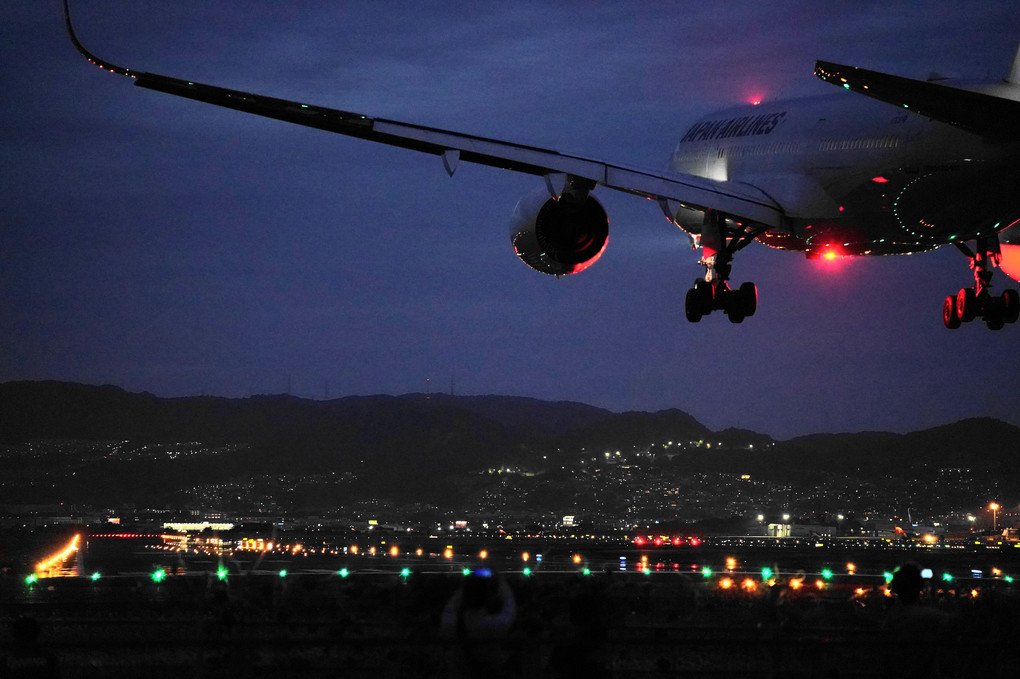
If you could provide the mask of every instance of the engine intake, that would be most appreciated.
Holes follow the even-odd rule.
[[[601,256],[608,242],[608,217],[600,203],[589,194],[579,197],[567,193],[557,199],[551,198],[548,191],[540,189],[521,199],[515,208],[511,233],[514,250],[521,260],[531,268],[544,273],[558,276],[577,273],[587,268]]]

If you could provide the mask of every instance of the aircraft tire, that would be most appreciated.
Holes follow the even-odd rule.
[[[1015,289],[1006,289],[1001,295],[1001,303],[1003,319],[1004,323],[1015,323],[1020,317],[1020,295]]]
[[[714,307],[715,297],[715,290],[712,284],[700,278],[696,280],[693,290],[696,303],[702,316],[710,314]]]
[[[950,295],[945,298],[943,305],[943,319],[945,327],[949,329],[956,329],[960,327],[961,321],[957,313],[956,296]]]
[[[685,299],[685,315],[688,321],[692,323],[696,323],[700,321],[703,315],[701,311],[701,307],[699,301],[699,296],[696,288],[692,288],[687,291]]]
[[[757,290],[755,284],[751,282],[744,282],[738,287],[739,299],[739,306],[743,316],[750,317],[754,315],[757,307]]]
[[[959,318],[961,322],[970,322],[976,317],[976,298],[974,288],[961,288],[956,297],[956,314]]]

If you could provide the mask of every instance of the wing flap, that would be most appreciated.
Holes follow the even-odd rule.
[[[931,82],[921,81],[824,61],[816,61],[815,75],[825,81],[878,100],[904,108],[924,116],[955,126],[993,141],[1012,141],[1020,139],[1020,102]]]

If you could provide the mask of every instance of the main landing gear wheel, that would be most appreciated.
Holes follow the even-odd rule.
[[[950,329],[957,329],[964,323],[970,322],[978,318],[984,320],[988,328],[994,330],[1002,329],[1006,323],[1013,324],[1020,318],[1020,294],[1015,290],[1009,289],[997,296],[991,295],[986,288],[979,295],[974,288],[963,288],[957,294],[946,297],[943,304],[943,324]]]
[[[943,305],[943,317],[944,325],[949,329],[955,329],[959,328],[961,324],[961,320],[957,312],[957,301],[956,296],[950,295],[945,298]]]
[[[960,242],[955,245],[969,258],[971,267],[974,271],[975,286],[960,289],[957,294],[946,297],[943,303],[943,323],[949,329],[959,328],[962,324],[981,318],[990,330],[1001,330],[1006,323],[1015,323],[1020,317],[1020,293],[1012,289],[1007,289],[997,296],[991,293],[991,282],[994,267],[998,265],[1000,257],[1000,247],[997,236],[977,239],[975,251]]]
[[[703,316],[710,314],[715,307],[714,304],[715,293],[713,285],[702,278],[696,280],[693,288],[689,289],[685,298],[685,313],[686,317],[689,322],[699,322]]]
[[[688,290],[685,299],[685,314],[688,321],[698,322],[713,311],[720,310],[724,312],[732,323],[740,323],[747,317],[753,316],[757,308],[757,288],[752,282],[745,282],[736,290],[730,289],[724,281],[719,281],[714,284],[699,277],[695,282],[694,287]]]
[[[746,318],[754,315],[757,308],[757,288],[752,282],[745,282],[736,289],[731,289],[728,284],[734,254],[748,245],[764,232],[765,227],[752,227],[728,218],[718,211],[707,210],[699,239],[704,254],[699,264],[705,266],[706,275],[696,280],[693,288],[689,289],[685,298],[685,315],[689,322],[698,322],[713,311],[722,310],[732,323],[740,323]]]

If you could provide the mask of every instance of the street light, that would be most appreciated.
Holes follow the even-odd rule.
[[[997,521],[996,523],[997,513],[998,509],[1000,509],[1000,505],[995,502],[991,502],[989,508],[993,514],[993,532],[997,530]]]

